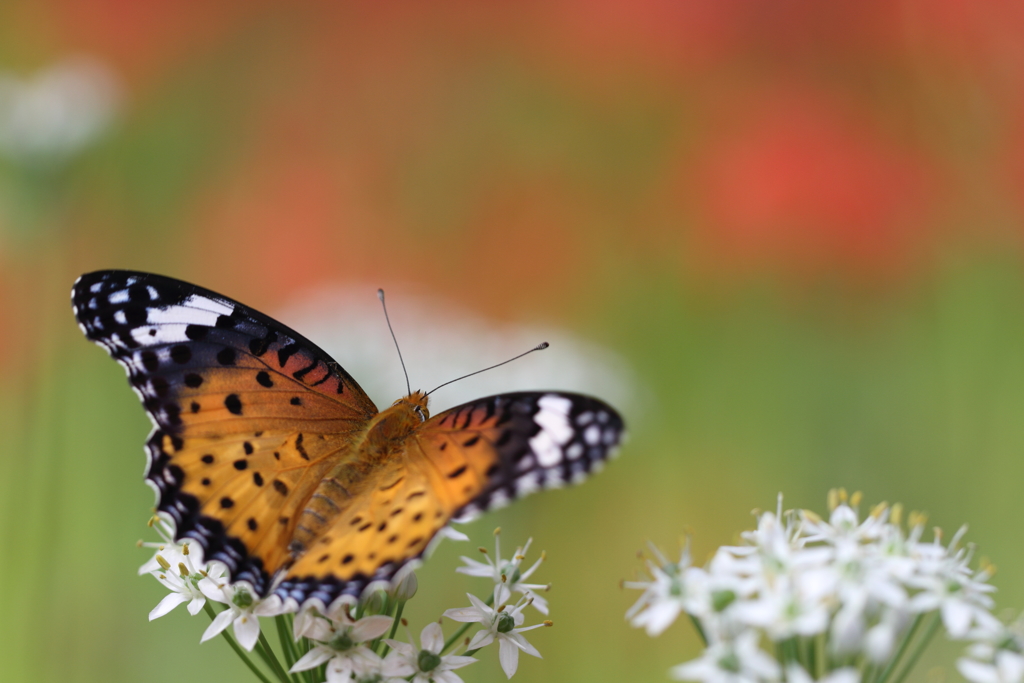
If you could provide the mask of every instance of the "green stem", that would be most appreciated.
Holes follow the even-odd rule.
[[[293,630],[292,625],[286,615],[277,615],[275,618],[279,639],[288,669],[290,670],[293,665],[297,662],[299,658],[292,635]],[[306,676],[301,677],[306,678]]]
[[[701,639],[703,645],[707,648],[708,642],[705,632],[699,620],[693,614],[688,614],[689,617],[694,627]]]
[[[805,639],[806,643],[806,658],[807,670],[812,679],[818,679],[817,664],[817,638],[812,636]]]
[[[462,636],[475,622],[468,622],[458,629],[450,638],[446,640],[441,652],[442,655],[449,650],[450,647],[459,640]],[[488,606],[493,605],[494,597],[492,593],[485,602]]]
[[[395,636],[396,631],[401,619],[404,608],[405,601],[403,600],[398,602],[397,609],[391,629],[388,638],[392,640]],[[385,643],[381,655],[382,658],[387,655],[390,649],[387,643]],[[376,647],[374,647],[374,651],[376,651]]]
[[[924,615],[918,614],[903,638],[897,651],[886,666],[875,680],[874,683],[886,683],[888,678],[896,668],[921,622]]]
[[[220,633],[235,652],[262,683],[272,683],[258,668],[247,655],[245,651],[237,644],[232,636],[225,630]],[[208,600],[204,606],[206,612],[212,621],[217,616]]]
[[[281,665],[274,652],[268,642],[262,629],[259,634],[259,640],[256,648],[254,648],[268,666],[278,677],[282,683],[293,683],[293,680]]]
[[[919,639],[914,651],[908,659],[906,664],[894,681],[894,683],[902,683],[913,668],[931,640],[941,623],[941,618],[940,614],[936,613],[923,636]]]

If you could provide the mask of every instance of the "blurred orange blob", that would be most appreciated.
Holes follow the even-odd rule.
[[[714,263],[742,269],[776,269],[808,276],[836,271],[864,275],[896,272],[913,263],[928,246],[927,222],[936,201],[936,170],[922,154],[882,137],[868,123],[812,97],[798,95],[751,106],[737,123],[713,134],[695,171],[701,194],[697,200],[701,217],[695,241],[699,251],[711,251]]]

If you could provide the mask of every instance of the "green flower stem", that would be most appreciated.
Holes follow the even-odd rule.
[[[220,633],[235,652],[262,683],[272,683],[258,668],[251,660],[246,653],[244,649],[239,646],[228,632],[225,630]],[[216,617],[216,613],[208,600],[203,606],[211,621]]]
[[[704,630],[699,620],[692,614],[687,613],[694,627],[701,639],[703,645],[706,647],[708,646],[708,641]]]
[[[817,649],[818,639],[814,636],[805,639],[806,649],[806,667],[809,674],[814,680],[818,679],[819,675],[817,671]]]
[[[923,618],[923,615],[918,614],[911,625],[900,644],[897,651],[886,666],[875,680],[874,683],[885,683],[895,669],[906,650],[908,646]]]
[[[800,660],[799,654],[798,641],[796,635],[790,638],[781,642],[781,646],[784,657],[784,663],[798,663],[803,664]]]
[[[287,665],[290,669],[298,659],[291,636],[291,630],[285,615],[276,615],[275,621],[282,650]]]
[[[392,626],[388,636],[389,640],[394,638],[403,613],[405,601],[403,600],[398,602],[396,612]],[[386,642],[380,656],[383,657],[387,655],[390,648]],[[374,651],[376,651],[376,647],[374,647]]]
[[[264,661],[283,683],[293,683],[294,680],[281,665],[274,652],[268,642],[262,629],[259,636],[257,647],[255,648]]]
[[[936,613],[923,636],[919,639],[915,649],[908,659],[906,664],[894,681],[894,683],[902,683],[913,668],[936,632],[941,622],[941,615]]]
[[[446,641],[442,649],[440,654],[445,654],[462,636],[475,622],[468,622],[461,627],[448,639]],[[489,607],[493,605],[494,598],[492,593],[485,602]]]

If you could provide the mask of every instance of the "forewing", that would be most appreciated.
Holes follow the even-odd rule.
[[[293,330],[252,309],[214,292],[172,278],[127,271],[100,271],[82,276],[73,287],[72,301],[78,324],[88,338],[101,346],[122,366],[155,426],[147,445],[149,460],[147,479],[158,490],[158,508],[175,519],[178,537],[193,537],[204,547],[206,559],[226,562],[234,580],[249,580],[261,594],[268,590],[268,577],[287,560],[285,550],[295,515],[337,453],[344,452],[377,409],[357,384],[329,355]]]

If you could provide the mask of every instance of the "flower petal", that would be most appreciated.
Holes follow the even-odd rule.
[[[431,622],[424,627],[421,633],[421,643],[422,649],[427,650],[435,654],[439,654],[444,645],[444,638],[443,631],[440,624],[436,622]]]
[[[234,618],[233,611],[229,609],[223,611],[218,614],[204,632],[200,642],[204,642],[218,635],[230,625]]]
[[[371,615],[358,620],[351,628],[350,635],[353,641],[358,642],[363,642],[374,639],[384,634],[391,626],[394,620],[392,617],[381,615]]]
[[[490,644],[494,640],[495,636],[494,633],[488,630],[481,630],[476,632],[467,647],[468,650],[478,649]]]
[[[314,668],[319,666],[333,657],[335,653],[328,648],[321,646],[316,646],[308,652],[302,657],[289,669],[289,673],[299,672]]]
[[[499,659],[502,669],[510,680],[517,670],[519,648],[508,639],[502,638],[499,643]]]
[[[252,650],[258,640],[260,632],[259,618],[251,614],[243,614],[234,620],[234,634],[239,644],[248,651]]]
[[[175,607],[187,601],[188,597],[179,593],[171,593],[164,597],[153,610],[149,613],[149,620],[151,621],[167,614]]]
[[[505,636],[526,653],[536,657],[541,658],[541,655],[538,650],[525,639],[520,633],[511,632]]]

